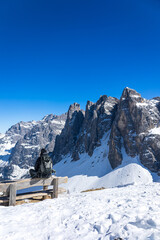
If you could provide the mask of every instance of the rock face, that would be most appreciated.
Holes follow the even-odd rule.
[[[2,135],[1,133],[0,142],[0,179],[4,179],[4,177],[8,171],[9,167],[9,163],[8,161],[10,157],[10,155],[18,140],[22,139],[24,136],[36,123],[35,121],[27,122],[22,122],[21,120],[21,122],[14,125],[4,134]]]
[[[7,160],[9,159],[10,155],[11,152],[13,148],[17,142],[19,140],[24,137],[25,134],[32,128],[33,128],[36,123],[35,121],[27,122],[22,122],[21,120],[21,122],[14,125],[4,134],[2,135],[1,133],[0,142],[0,160],[8,161]]]
[[[41,148],[45,148],[49,152],[53,151],[56,135],[59,134],[64,126],[66,117],[65,115],[57,116],[51,114],[45,117],[40,121],[37,122],[24,136],[24,137],[19,140],[16,144],[13,150],[9,159],[10,163],[13,164],[17,165],[22,168],[26,168],[30,166],[34,166],[35,161],[39,155],[40,151]]]
[[[57,135],[56,140],[54,151],[54,159],[56,159],[55,163],[61,160],[61,156],[64,155],[68,154],[71,151],[73,151],[75,145],[77,140],[77,136],[78,136],[84,120],[84,114],[82,110],[80,110],[80,105],[76,103],[70,105],[67,115],[67,119],[65,125],[65,126],[60,135]]]
[[[149,100],[142,98],[140,94],[133,89],[125,88],[120,99],[121,100],[111,97],[103,96],[95,103],[88,101],[87,103],[85,112],[83,112],[78,104],[71,105],[68,112],[66,124],[61,134],[56,138],[55,147],[53,154],[53,160],[55,164],[67,156],[71,156],[73,162],[79,159],[82,153],[86,153],[90,156],[92,156],[94,150],[101,145],[101,140],[106,131],[110,134],[109,140],[106,144],[106,150],[109,145],[108,158],[112,168],[115,168],[122,163],[124,152],[130,157],[127,159],[135,158],[139,159],[143,165],[152,171],[157,172],[160,167],[160,99],[159,97]]]
[[[4,148],[3,153],[1,150],[1,159],[6,161],[9,160],[9,163],[4,166],[4,162],[3,160],[3,167],[1,162],[1,170],[2,176],[0,177],[8,178],[8,176],[12,174],[14,166],[17,166],[22,169],[27,169],[32,166],[34,166],[36,160],[39,155],[41,148],[46,148],[47,152],[52,152],[54,148],[55,140],[57,134],[60,134],[64,126],[66,119],[66,113],[58,116],[51,114],[46,116],[41,120],[36,122],[36,121],[31,122],[27,123],[21,122],[11,127],[6,133],[4,137],[0,139],[1,143]],[[8,150],[6,148],[8,145]],[[6,154],[7,151],[9,152]],[[3,169],[3,174],[2,172]]]
[[[141,95],[134,90],[127,88],[125,88],[122,94],[118,107],[115,119],[112,126],[111,131],[109,145],[109,160],[113,168],[117,167],[122,161],[122,148],[124,148],[126,152],[129,156],[134,157],[139,156],[142,164],[152,171],[156,171],[156,165],[155,163],[160,161],[159,155],[160,151],[160,134],[154,134],[154,129],[158,128],[160,124],[160,115],[159,106],[160,102],[158,98],[157,99],[147,100],[141,97]]]
[[[69,161],[78,161],[79,159],[91,162],[90,166],[99,163],[97,158],[101,158],[101,163],[106,161],[106,166],[114,168],[118,167],[123,161],[133,161],[135,158],[151,171],[160,173],[160,96],[147,101],[141,95],[134,90],[129,88],[125,88],[119,101],[113,97],[101,96],[99,100],[95,103],[88,100],[85,111],[81,110],[79,104],[75,103],[70,106],[67,115],[56,116],[51,114],[45,117],[40,121],[36,122],[34,121],[26,123],[21,122],[11,127],[4,136],[0,134],[0,177],[6,177],[10,176],[15,177],[18,171],[26,169],[33,166],[39,154],[41,148],[45,147],[51,154],[54,164],[62,160],[69,159]],[[21,172],[20,178],[25,174]]]
[[[110,97],[103,95],[95,104],[89,101],[87,102],[85,114],[80,108],[79,104],[76,103],[70,106],[67,116],[66,124],[60,135],[56,137],[56,141],[53,156],[54,164],[60,161],[64,155],[68,155],[68,154],[72,156],[72,160],[75,161],[79,159],[79,154],[86,152],[90,156],[92,155],[95,148],[100,144],[100,140],[103,136],[105,132],[106,132],[110,129],[115,116],[116,111],[118,102],[118,99]]]

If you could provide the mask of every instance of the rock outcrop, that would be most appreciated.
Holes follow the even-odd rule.
[[[53,162],[56,162],[60,161],[62,156],[67,154],[73,152],[76,144],[77,138],[82,127],[82,126],[84,119],[84,113],[81,109],[80,111],[80,105],[77,103],[73,103],[75,104],[70,105],[67,115],[67,119],[65,125],[65,126],[60,135],[57,135],[55,144],[54,153],[54,157],[55,161]]]
[[[140,94],[134,90],[129,88],[125,88],[120,99],[121,100],[111,97],[103,96],[95,103],[88,101],[87,103],[85,112],[81,111],[78,104],[78,109],[73,105],[70,106],[67,119],[66,124],[61,134],[57,136],[53,156],[54,163],[58,162],[66,156],[71,156],[72,161],[79,160],[81,153],[86,153],[90,156],[92,156],[94,150],[101,145],[101,140],[105,132],[110,132],[109,140],[106,144],[106,150],[109,144],[108,158],[112,167],[115,168],[122,163],[124,153],[130,157],[139,159],[143,165],[152,171],[158,171],[160,164],[160,96],[150,100],[143,99]],[[77,125],[77,131],[74,130]]]
[[[89,101],[87,103],[86,107],[86,111],[80,110],[80,106],[76,103],[70,106],[67,116],[66,124],[60,135],[56,137],[56,141],[53,156],[54,163],[59,162],[63,156],[67,155],[71,155],[73,161],[79,160],[79,155],[85,152],[90,156],[92,155],[95,148],[100,145],[100,140],[103,136],[105,132],[106,132],[110,129],[115,116],[116,111],[118,102],[118,99],[110,97],[108,97],[105,95],[100,97],[100,98],[95,104]]]
[[[57,116],[52,114],[45,117],[40,121],[39,121],[17,142],[13,150],[9,159],[10,163],[13,164],[17,165],[22,168],[26,168],[32,166],[34,166],[35,161],[39,155],[41,147],[42,148],[46,148],[47,152],[52,152],[54,148],[55,141],[56,135],[61,133],[62,128],[64,127],[66,117],[65,115]]]
[[[109,153],[108,157],[112,167],[115,168],[121,163],[123,158],[122,153],[122,148],[124,148],[128,156],[134,157],[139,156],[142,164],[152,171],[156,171],[156,165],[155,163],[160,161],[159,155],[160,151],[159,145],[160,135],[154,134],[153,130],[158,128],[160,124],[160,115],[159,106],[160,102],[158,98],[157,99],[147,100],[141,97],[141,95],[134,90],[127,88],[125,88],[123,92],[119,103],[118,108],[115,119],[112,125],[109,144]]]

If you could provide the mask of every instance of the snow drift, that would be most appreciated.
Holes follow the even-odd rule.
[[[68,183],[63,186],[67,188],[70,193],[76,192],[79,192],[91,189],[103,188],[107,188],[120,187],[129,185],[148,184],[152,183],[153,181],[152,177],[148,170],[135,163],[131,163],[126,166],[122,167],[120,167],[102,177],[93,176],[81,175],[77,175],[70,178],[69,177]]]

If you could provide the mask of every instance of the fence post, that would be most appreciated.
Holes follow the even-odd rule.
[[[9,206],[15,206],[16,204],[16,184],[14,183],[15,184],[10,184],[9,191]]]
[[[53,193],[51,194],[51,198],[58,198],[58,178],[54,178],[53,181]]]

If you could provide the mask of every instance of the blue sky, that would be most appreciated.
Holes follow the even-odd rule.
[[[20,121],[39,120],[45,115],[50,113],[59,114],[67,111],[70,104],[77,101],[84,108],[87,100],[97,101],[100,96],[105,94],[109,96],[120,97],[124,87],[128,87],[133,88],[142,94],[143,97],[150,98],[160,95],[160,4],[159,0],[89,0],[14,0],[6,0],[0,2],[0,84],[1,88],[0,95],[0,132],[4,132],[13,124]]]

